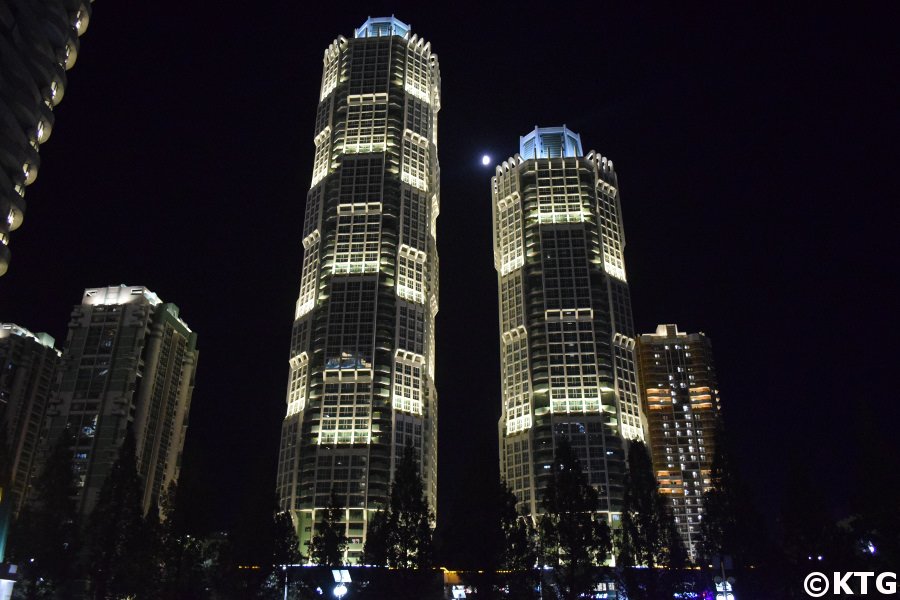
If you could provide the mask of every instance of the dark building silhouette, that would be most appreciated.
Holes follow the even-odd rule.
[[[78,510],[86,517],[96,504],[101,489],[130,426],[136,441],[136,468],[144,486],[143,508],[145,512],[155,505],[167,485],[179,476],[198,355],[197,336],[179,316],[178,306],[164,302],[144,286],[121,286],[86,289],[81,303],[73,308],[56,389],[47,409],[47,428],[44,439],[48,446],[56,442],[66,427],[75,439],[71,450],[78,494]]]
[[[5,471],[0,474],[6,481],[0,480],[0,499],[12,515],[18,514],[25,499],[37,462],[38,446],[46,410],[60,361],[60,352],[54,347],[55,339],[45,333],[35,334],[15,324],[0,323],[0,426],[5,427],[5,449],[6,465],[0,465]]]

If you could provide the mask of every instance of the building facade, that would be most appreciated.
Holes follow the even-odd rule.
[[[9,232],[21,226],[25,209],[25,187],[34,182],[40,165],[39,146],[49,138],[54,125],[53,109],[62,100],[66,86],[66,71],[72,68],[78,55],[80,37],[87,28],[91,13],[91,0],[8,0],[0,5],[0,276],[6,272],[9,262]]]
[[[618,519],[621,507],[625,439],[644,439],[635,367],[633,325],[623,257],[624,242],[617,181],[612,162],[595,152],[583,153],[579,135],[564,127],[539,128],[520,138],[520,152],[497,167],[492,182],[492,196],[495,267],[498,273],[502,403],[499,431],[501,475],[517,495],[521,507],[532,515],[539,511],[541,490],[545,487],[558,438],[568,437],[612,521]]]
[[[370,517],[386,502],[395,464],[409,445],[417,455],[430,507],[436,510],[437,442],[437,398],[434,382],[435,354],[434,319],[438,309],[438,259],[435,242],[440,199],[437,148],[437,115],[440,108],[440,76],[438,62],[429,43],[412,33],[408,25],[392,17],[367,19],[351,39],[339,37],[325,50],[322,82],[314,132],[315,155],[303,226],[303,261],[290,350],[286,416],[283,422],[277,483],[282,509],[291,511],[303,549],[315,533],[317,514],[334,496],[343,508],[350,545],[345,559],[352,563],[360,558]]]
[[[143,286],[122,286],[86,289],[81,304],[75,306],[72,312],[56,390],[48,406],[45,442],[47,446],[57,443],[67,428],[72,437],[72,457],[78,495],[78,511],[84,518],[93,510],[104,482],[118,456],[118,451],[130,426],[136,442],[136,468],[144,487],[143,508],[145,512],[156,506],[167,485],[178,478],[185,439],[198,354],[197,336],[179,316],[176,304],[162,302],[153,292]]]
[[[655,333],[640,335],[638,342],[642,393],[645,403],[650,451],[661,493],[670,500],[677,527],[692,561],[698,557],[700,537],[700,523],[703,513],[703,494],[710,488],[710,473],[715,444],[716,425],[720,410],[720,401],[710,340],[702,333],[681,333],[674,324],[658,325]]]
[[[5,427],[4,436],[6,465],[0,465],[0,500],[14,517],[20,511],[33,476],[42,426],[61,354],[54,346],[54,338],[45,333],[34,333],[15,324],[0,323],[0,426]]]

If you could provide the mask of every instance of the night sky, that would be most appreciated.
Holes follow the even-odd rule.
[[[778,509],[788,464],[804,462],[837,515],[851,501],[859,438],[891,435],[897,425],[896,326],[897,187],[888,158],[896,133],[897,91],[888,66],[897,48],[886,15],[833,12],[687,5],[660,10],[588,3],[486,3],[478,10],[432,6],[336,3],[311,9],[296,1],[189,3],[97,1],[49,141],[41,147],[41,174],[27,190],[25,224],[11,235],[11,271],[0,279],[0,318],[64,340],[69,312],[87,286],[144,285],[181,308],[181,315],[199,335],[200,355],[182,478],[197,532],[229,528],[273,506],[277,449],[287,381],[289,338],[300,278],[302,216],[312,168],[313,130],[324,48],[339,34],[349,37],[367,17],[394,14],[431,43],[441,62],[442,92],[438,145],[442,179],[438,242],[441,265],[441,307],[437,319],[439,418],[439,530],[452,557],[472,556],[483,517],[478,511],[479,490],[497,477],[497,420],[500,413],[496,289],[491,250],[490,169],[479,164],[485,152],[498,162],[518,151],[518,138],[536,126],[565,125],[581,134],[583,145],[613,159],[619,176],[627,244],[626,262],[637,329],[649,333],[661,322],[708,334],[713,342],[724,409],[741,468],[765,517]],[[860,430],[864,414],[874,415],[874,429]],[[897,469],[897,453],[885,457],[885,468]]]

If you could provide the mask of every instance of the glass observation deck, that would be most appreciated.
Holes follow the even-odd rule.
[[[390,17],[369,17],[360,28],[355,29],[355,38],[380,37],[398,36],[403,37],[410,31],[411,26],[397,19],[393,15]]]
[[[573,132],[564,125],[560,127],[536,127],[532,132],[520,137],[520,145],[519,154],[524,160],[542,158],[579,157],[584,155],[579,134]]]

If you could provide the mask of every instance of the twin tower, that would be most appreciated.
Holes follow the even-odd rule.
[[[440,204],[437,121],[440,104],[440,73],[436,54],[404,22],[391,18],[369,18],[350,39],[339,37],[326,49],[314,138],[315,154],[304,219],[302,272],[291,341],[287,410],[282,428],[277,485],[282,509],[291,511],[303,548],[313,535],[322,510],[334,495],[345,510],[348,563],[360,560],[369,520],[387,501],[394,467],[409,447],[415,453],[430,506],[436,508],[438,398],[435,385],[435,318],[439,306],[436,225]],[[579,136],[564,127],[538,128],[520,139],[520,152],[497,167],[492,182],[495,266],[498,273],[502,396],[499,430],[501,474],[517,495],[522,511],[536,515],[556,443],[564,436],[570,441],[612,521],[618,518],[621,505],[625,439],[644,438],[635,362],[635,335],[623,257],[624,240],[616,178],[611,161],[594,152],[584,154]]]

